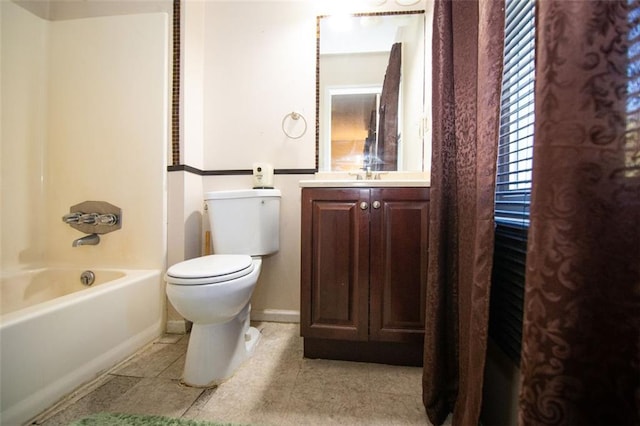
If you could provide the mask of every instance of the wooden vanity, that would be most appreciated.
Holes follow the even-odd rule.
[[[316,187],[302,187],[301,228],[301,334],[304,339],[304,357],[420,366],[422,362],[425,316],[425,298],[427,270],[429,204],[429,187],[386,186],[381,182],[374,186]]]

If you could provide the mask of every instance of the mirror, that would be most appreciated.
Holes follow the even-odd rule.
[[[361,14],[342,16],[320,16],[317,20],[317,44],[316,109],[317,113],[316,142],[318,171],[348,171],[365,169],[391,171],[422,171],[424,159],[425,41],[425,15],[422,11]]]

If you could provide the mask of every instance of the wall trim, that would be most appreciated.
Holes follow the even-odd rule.
[[[180,0],[174,0],[173,5],[172,27],[173,31],[172,42],[172,86],[171,109],[171,136],[172,164],[177,165],[180,161],[180,126],[181,122],[180,117],[181,77],[181,9]]]
[[[300,323],[300,312],[293,310],[286,310],[272,309],[258,310],[252,309],[251,314],[251,320],[256,321],[274,322],[289,323]]]
[[[171,165],[166,168],[168,172],[184,171],[201,176],[218,176],[241,175],[253,175],[253,169],[241,169],[219,170],[203,170],[187,165],[179,164],[177,165]],[[273,174],[280,175],[297,175],[314,174],[318,171],[315,169],[275,169]]]

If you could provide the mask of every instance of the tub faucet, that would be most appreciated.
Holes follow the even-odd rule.
[[[86,245],[96,245],[100,242],[100,238],[98,234],[94,233],[81,238],[77,239],[73,241],[72,246],[75,247]]]

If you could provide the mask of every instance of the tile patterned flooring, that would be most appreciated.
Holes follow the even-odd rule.
[[[191,388],[180,384],[179,380],[184,362],[188,336],[172,335],[163,336],[88,385],[76,391],[64,401],[38,417],[32,424],[47,426],[66,425],[89,414],[105,411],[146,414],[201,420],[231,422],[244,425],[425,425],[429,425],[421,400],[421,368],[338,361],[304,359],[298,324],[266,323],[253,324],[262,332],[262,337],[253,356],[243,364],[231,378],[216,388],[208,389]]]

